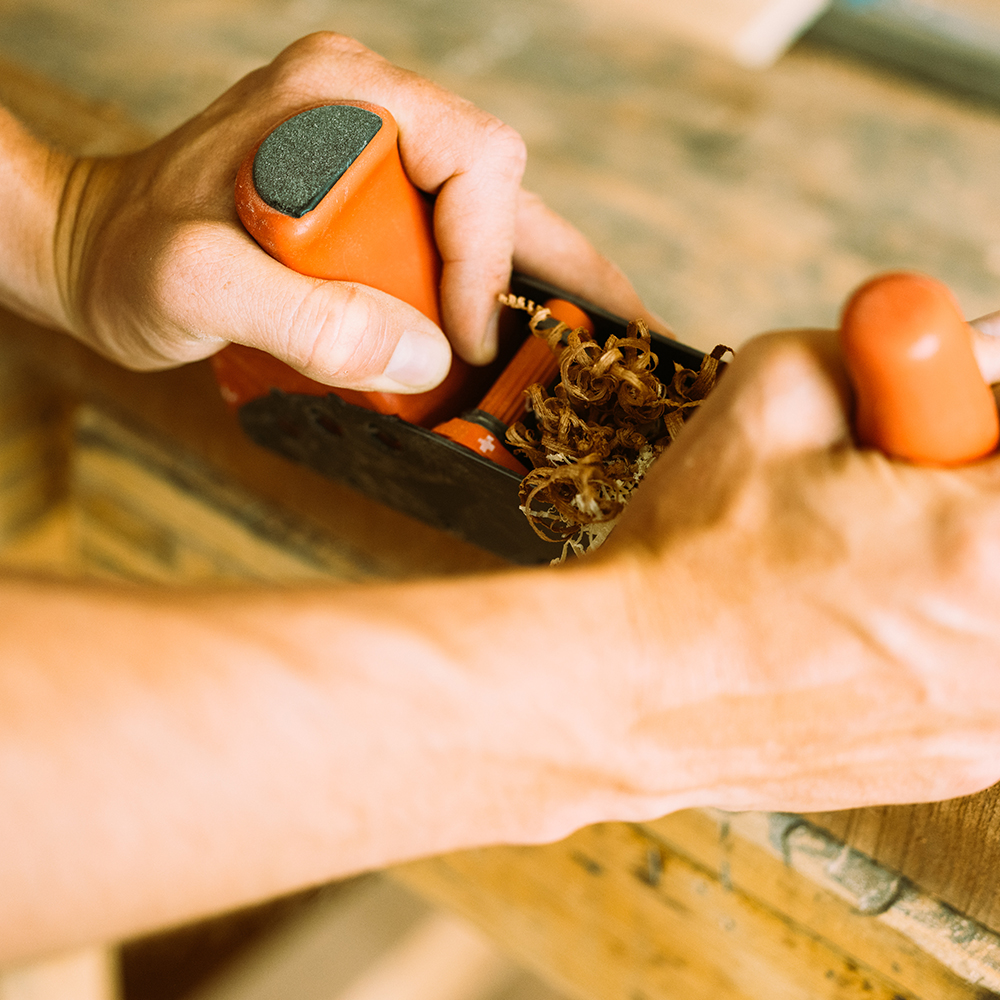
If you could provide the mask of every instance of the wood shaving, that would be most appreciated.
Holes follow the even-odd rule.
[[[652,351],[649,330],[641,319],[629,323],[625,337],[610,336],[602,347],[582,329],[571,330],[565,323],[552,321],[548,311],[525,298],[501,295],[502,304],[530,313],[530,333],[543,338],[560,354],[560,379],[551,393],[539,383],[527,388],[529,412],[535,414],[535,430],[517,422],[507,432],[507,443],[525,455],[533,467],[520,487],[521,508],[539,537],[564,543],[561,561],[572,551],[579,555],[597,548],[608,537],[630,497],[652,465],[712,389],[720,373],[720,361],[730,349],[721,344],[705,357],[698,372],[675,363],[672,379],[666,384],[654,373],[659,359]]]

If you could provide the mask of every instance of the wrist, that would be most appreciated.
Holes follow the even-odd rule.
[[[75,162],[72,157],[51,148],[34,138],[14,119],[0,108],[0,205],[5,223],[5,237],[0,244],[0,303],[28,318],[57,328],[68,329],[70,324],[59,279],[56,251],[56,235],[64,205],[67,182]]]
[[[333,608],[328,593],[290,598],[274,616],[245,602],[235,610],[237,635],[276,631],[262,646],[282,645],[289,663],[308,665],[327,701],[352,722],[319,740],[338,788],[333,798],[353,804],[352,815],[380,818],[343,834],[343,841],[365,845],[350,867],[354,870],[424,855],[503,842],[526,844],[556,840],[589,823],[618,819],[649,818],[691,804],[690,775],[671,748],[657,747],[656,773],[648,776],[641,770],[649,755],[640,729],[648,693],[679,665],[650,648],[632,604],[630,568],[584,563],[555,570],[524,570],[466,579],[359,588],[340,592]],[[396,811],[405,816],[405,833],[392,827]],[[387,840],[380,844],[370,831],[374,826]],[[350,759],[347,772],[336,764]]]
[[[450,804],[459,804],[447,827],[455,842],[426,846],[427,852],[500,842],[523,843],[552,841],[593,822],[650,818],[708,800],[711,779],[692,757],[687,733],[663,732],[656,722],[661,711],[686,710],[669,696],[672,688],[687,694],[704,672],[695,669],[707,637],[684,628],[682,602],[657,598],[652,616],[648,575],[638,559],[583,560],[558,570],[524,570],[470,580],[408,585],[384,600],[357,609],[348,619],[366,637],[376,634],[405,651],[411,668],[397,678],[393,701],[426,706],[419,715],[426,725],[434,711],[440,716],[438,733],[457,736],[456,742],[423,748],[432,754],[424,769],[451,772],[451,779],[439,787],[446,796],[426,818],[447,816]],[[417,724],[397,730],[420,732]]]

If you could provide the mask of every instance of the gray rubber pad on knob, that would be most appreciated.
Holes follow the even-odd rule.
[[[349,105],[330,105],[307,110],[282,123],[263,141],[254,159],[253,181],[258,194],[269,206],[286,215],[298,218],[315,208],[379,131],[383,122],[378,115],[364,109]]]

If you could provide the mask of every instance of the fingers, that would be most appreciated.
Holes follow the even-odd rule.
[[[435,236],[443,264],[441,287],[442,319],[457,352],[472,363],[487,363],[496,353],[499,312],[498,295],[508,289],[514,248],[516,208],[525,157],[523,144],[517,134],[498,123],[483,133],[481,154],[454,164],[455,170],[441,186],[435,205]]]
[[[474,363],[486,363],[495,355],[499,309],[496,297],[508,287],[514,243],[514,229],[518,195],[525,162],[524,144],[516,132],[491,115],[430,82],[393,65],[352,40],[320,33],[292,44],[273,64],[280,79],[280,90],[293,93],[299,106],[309,101],[336,98],[367,100],[387,108],[398,123],[400,152],[405,171],[418,188],[435,195],[435,237],[443,263],[441,297],[443,324],[458,354]]]
[[[400,127],[400,149],[404,166],[413,182],[423,190],[436,193],[434,216],[435,238],[442,261],[441,296],[442,322],[457,353],[473,364],[487,363],[496,355],[499,310],[497,296],[508,289],[514,245],[517,204],[526,157],[523,141],[514,130],[463,100],[421,81],[419,87],[412,84],[399,94],[393,110]]]
[[[167,268],[162,295],[174,303],[175,323],[199,333],[203,356],[214,352],[220,339],[264,350],[311,378],[328,385],[370,391],[407,393],[428,391],[446,376],[452,360],[450,347],[442,332],[415,308],[376,290],[352,283],[322,281],[297,274],[260,252],[249,240],[226,232],[210,237],[203,232],[190,234],[200,252],[187,255],[181,246],[175,250],[175,267]],[[205,254],[214,243],[218,264],[229,275],[224,290],[203,287],[204,275],[214,271]],[[214,309],[205,311],[200,304],[206,295],[215,298]]]
[[[394,66],[349,38],[320,34],[296,42],[276,60],[287,86],[316,100],[334,96],[368,100],[388,108],[398,123],[401,158],[411,180],[422,190],[435,194],[435,236],[443,263],[441,298],[443,326],[457,353],[475,364],[491,360],[495,352],[499,311],[497,295],[507,290],[512,265],[629,319],[642,317],[660,332],[669,332],[665,323],[647,311],[626,277],[592,247],[581,233],[520,188],[526,157],[523,141],[516,132],[491,115],[430,82]]]

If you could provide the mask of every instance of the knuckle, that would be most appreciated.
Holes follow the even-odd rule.
[[[737,365],[751,377],[745,379],[740,399],[743,415],[767,422],[770,412],[785,405],[785,394],[797,383],[802,371],[802,347],[792,339],[782,334],[769,334],[754,339],[741,349],[734,365],[734,374]]]
[[[755,337],[740,350],[739,355],[745,362],[753,365],[758,376],[765,381],[780,382],[795,374],[807,360],[808,356],[805,343],[801,337],[791,332],[781,331]]]
[[[518,210],[523,213],[538,216],[547,216],[549,212],[548,206],[542,197],[533,191],[522,189],[519,193]]]
[[[275,58],[271,65],[275,75],[274,83],[279,93],[287,93],[297,95],[318,93],[321,86],[328,83],[329,62],[355,59],[374,60],[380,58],[355,39],[334,32],[320,31],[305,36],[292,43]]]
[[[387,352],[387,332],[384,321],[372,298],[355,285],[343,284],[332,301],[323,285],[318,285],[297,307],[289,325],[288,356],[297,367],[314,377],[336,384],[349,384],[380,371],[379,361]]]
[[[527,160],[527,147],[521,135],[512,127],[491,115],[484,127],[484,147],[494,162],[498,164],[504,173],[515,177],[519,180],[523,174]]]
[[[450,176],[467,175],[476,177],[480,183],[495,185],[498,179],[505,187],[515,187],[520,184],[527,161],[527,151],[523,139],[516,130],[499,119],[463,99],[459,99],[433,88],[441,97],[443,111],[437,122],[437,128],[447,129],[449,134],[464,137],[442,156],[440,150],[411,148],[408,153],[420,169],[427,169],[444,179]]]
[[[733,410],[752,438],[779,450],[798,447],[816,435],[840,438],[845,431],[845,416],[840,398],[810,338],[795,332],[780,332],[755,338],[739,351],[731,373],[727,373],[727,380],[738,371],[743,373]]]
[[[345,35],[329,31],[317,31],[300,38],[287,47],[278,57],[278,61],[284,60],[326,58],[348,55],[353,56],[371,54],[369,49],[357,40]]]

